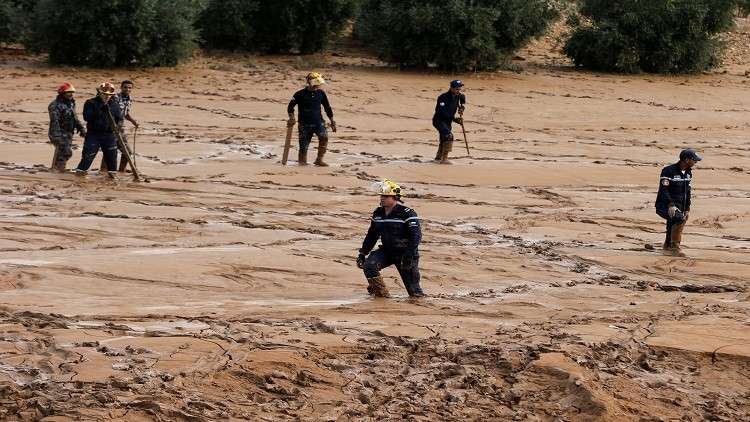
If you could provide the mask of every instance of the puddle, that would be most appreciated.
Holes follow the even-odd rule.
[[[206,247],[184,248],[163,248],[161,249],[157,248],[136,250],[129,252],[132,255],[165,255],[176,254],[182,252],[190,252],[194,251],[207,252],[224,252],[241,251],[249,249],[256,249],[255,247],[249,246],[224,246],[222,247]]]
[[[256,300],[238,302],[244,305],[269,306],[279,306],[302,307],[334,307],[344,305],[348,305],[366,302],[371,299],[368,297],[357,297],[359,298],[332,300],[313,300],[291,299]]]
[[[25,266],[40,266],[52,264],[55,262],[53,261],[35,260],[13,259],[3,259],[5,260],[0,260],[0,264],[20,265]]]

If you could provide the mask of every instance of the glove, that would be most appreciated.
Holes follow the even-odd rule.
[[[680,211],[675,205],[671,205],[668,209],[668,214],[669,218],[673,218],[675,217],[676,213]]]
[[[458,108],[458,112],[459,114],[463,114],[465,110],[465,106],[464,105],[460,105]]]
[[[454,118],[453,121],[457,124],[462,125],[463,123],[463,118],[461,117],[456,117],[458,118]]]
[[[289,116],[287,123],[287,127],[293,127],[296,123],[296,121],[294,116],[295,115],[290,113]]]
[[[330,123],[332,131],[335,133],[337,132],[337,126],[335,121],[333,120],[331,120]]]
[[[357,265],[358,268],[362,269],[364,266],[364,265],[366,258],[365,254],[361,253],[359,253],[359,254],[356,261]]]
[[[51,140],[50,138],[50,143],[55,146],[57,146],[60,142],[60,140],[56,138],[52,138]]]
[[[133,120],[132,122],[135,128],[138,129],[139,127],[139,123],[138,125],[137,121]]]
[[[683,216],[684,214],[684,221],[687,221],[689,216],[689,211],[685,210],[687,211],[684,211]]]
[[[84,130],[83,128],[78,131],[79,135],[83,138],[85,138],[87,133],[85,129]]]

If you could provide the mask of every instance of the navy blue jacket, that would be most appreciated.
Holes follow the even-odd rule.
[[[298,120],[300,125],[317,125],[324,123],[321,111],[321,104],[324,109],[329,119],[333,120],[333,112],[326,94],[323,90],[318,90],[312,91],[306,88],[295,93],[287,108],[287,112],[290,114],[294,112],[294,107],[299,104]]]
[[[665,167],[661,171],[659,188],[655,205],[657,211],[666,212],[671,205],[674,205],[682,211],[689,211],[691,204],[691,190],[692,172],[688,168],[683,175],[680,169],[679,162]]]
[[[389,215],[385,215],[384,207],[377,208],[373,213],[370,226],[359,253],[367,254],[373,250],[379,238],[381,241],[382,247],[388,254],[401,256],[406,255],[418,256],[418,247],[421,240],[421,231],[419,219],[415,211],[401,204],[397,204]]]
[[[109,134],[114,136],[114,132],[109,119],[108,113],[103,110],[104,103],[101,97],[97,96],[86,101],[84,105],[83,114],[84,119],[87,123],[87,127],[88,133],[95,135],[100,135]],[[107,103],[117,125],[121,124],[123,120],[122,113],[117,102],[112,96]]]
[[[451,122],[455,117],[459,105],[464,105],[466,102],[466,98],[464,94],[455,95],[449,91],[442,94],[438,97],[433,120],[445,122]]]

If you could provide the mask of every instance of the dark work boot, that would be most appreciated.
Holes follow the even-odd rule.
[[[298,165],[301,166],[305,166],[308,164],[307,161],[307,151],[299,151],[298,154]]]
[[[118,171],[118,172],[123,173],[126,171],[128,163],[125,154],[122,154],[120,160]]]
[[[418,283],[415,285],[410,285],[406,286],[407,291],[410,297],[413,298],[420,298],[425,296],[425,295]]]

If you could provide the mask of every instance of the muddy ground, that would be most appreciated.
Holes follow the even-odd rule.
[[[466,118],[471,156],[457,143],[452,167],[431,163],[437,144],[430,120],[435,98],[454,75],[400,72],[353,53],[310,58],[200,57],[179,68],[132,72],[48,67],[39,58],[4,49],[0,71],[0,420],[261,420],[346,421],[350,420],[683,421],[737,421],[750,419],[750,140],[750,83],[746,62],[736,61],[714,73],[685,77],[600,75],[576,71],[547,53],[524,51],[523,71],[464,75],[469,102]],[[95,173],[84,180],[47,172],[53,149],[47,142],[47,106],[58,83],[68,79],[78,87],[79,108],[100,81],[135,80],[135,115],[142,124],[136,139],[137,163],[150,182],[110,181]],[[371,183],[388,176],[406,188],[406,202],[423,217],[422,273],[427,299],[409,300],[393,269],[384,270],[393,300],[371,299],[354,261],[377,199],[368,190]],[[331,139],[328,168],[280,166],[287,101],[311,66],[324,72],[340,130]],[[684,237],[686,258],[666,256],[659,250],[664,228],[653,207],[659,171],[689,145],[706,157],[695,169],[693,209]],[[69,168],[81,159],[78,147]]]

